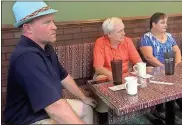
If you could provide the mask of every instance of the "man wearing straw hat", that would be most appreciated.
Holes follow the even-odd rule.
[[[85,96],[77,86],[72,78],[60,64],[54,50],[49,43],[56,42],[56,30],[57,28],[54,23],[54,15],[52,15],[58,11],[53,9],[51,9],[45,2],[38,0],[40,1],[33,2],[17,1],[13,6],[13,12],[15,16],[16,20],[15,27],[21,28],[22,32],[21,38],[14,51],[11,57],[10,62],[8,75],[7,96],[7,101],[5,110],[4,115],[6,124],[75,124],[93,124],[93,111],[91,107],[95,107],[95,101],[90,98]],[[62,99],[62,86],[68,90],[81,100]]]

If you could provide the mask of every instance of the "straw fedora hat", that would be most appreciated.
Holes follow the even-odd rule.
[[[51,9],[43,0],[25,1],[26,0],[22,1],[16,1],[12,8],[16,21],[16,23],[12,24],[16,27],[19,27],[25,23],[26,23],[40,16],[56,13],[58,10]]]

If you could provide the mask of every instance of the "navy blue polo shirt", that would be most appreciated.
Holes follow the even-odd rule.
[[[11,57],[10,62],[8,74],[7,97],[5,112],[4,111],[5,122],[8,124],[29,124],[44,119],[49,118],[48,114],[45,112],[44,108],[55,102],[61,98],[62,98],[62,89],[60,81],[66,78],[68,74],[65,69],[61,66],[59,62],[56,54],[54,50],[51,45],[47,44],[43,50],[40,46],[30,39],[22,35],[20,41],[17,45]]]

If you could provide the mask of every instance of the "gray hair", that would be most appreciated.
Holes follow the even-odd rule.
[[[107,19],[103,22],[102,26],[102,30],[103,28],[104,35],[108,35],[111,31],[112,32],[116,24],[120,23],[124,23],[122,21],[122,19],[116,17],[112,17]]]

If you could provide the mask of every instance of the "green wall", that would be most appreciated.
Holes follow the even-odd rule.
[[[182,2],[64,2],[59,1],[55,2],[46,2],[53,8],[59,10],[59,11],[56,15],[56,21],[65,21],[78,20],[97,19],[101,19],[113,16],[123,17],[140,16],[149,16],[154,13],[158,11],[167,13],[168,14],[182,14]],[[2,24],[12,24],[14,21],[14,19],[12,11],[12,6],[14,2],[9,2],[3,1],[2,4]]]

